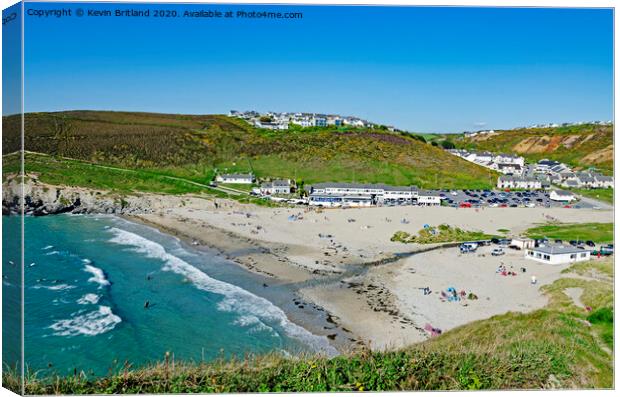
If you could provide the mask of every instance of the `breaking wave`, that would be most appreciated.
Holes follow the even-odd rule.
[[[99,302],[100,296],[95,294],[89,293],[88,293],[79,298],[76,302],[79,304],[84,305],[91,304],[95,304]]]
[[[331,356],[338,354],[337,350],[329,344],[326,337],[314,335],[302,327],[292,323],[281,309],[266,299],[255,295],[240,287],[212,278],[202,271],[179,258],[167,252],[162,245],[133,233],[116,228],[109,229],[114,235],[110,242],[121,245],[130,246],[136,252],[151,258],[160,260],[164,262],[163,271],[170,271],[183,276],[192,282],[196,288],[223,296],[223,300],[217,305],[218,309],[222,311],[238,313],[241,317],[237,320],[249,326],[252,321],[256,327],[258,321],[267,327],[262,320],[279,324],[288,336],[300,340],[322,352]]]
[[[106,279],[105,274],[103,270],[89,264],[86,264],[83,270],[86,272],[90,273],[94,276],[88,279],[89,282],[93,282],[99,284],[99,288],[110,285],[110,282]],[[84,260],[85,263],[90,263],[90,260]]]
[[[53,335],[62,336],[70,336],[87,335],[92,336],[104,333],[112,330],[116,325],[122,321],[121,318],[113,313],[110,307],[106,306],[99,306],[98,310],[72,317],[73,318],[58,321],[49,327],[55,331]]]
[[[46,289],[55,291],[59,291],[71,289],[76,288],[75,286],[66,284],[62,284],[50,285],[52,286],[38,284],[31,287],[34,289]]]

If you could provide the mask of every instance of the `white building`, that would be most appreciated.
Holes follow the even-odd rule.
[[[503,174],[520,175],[523,173],[523,168],[519,164],[511,163],[492,163],[490,168],[494,169]]]
[[[385,192],[385,185],[375,184],[366,184],[344,183],[319,183],[311,186],[311,193],[324,194],[334,194],[347,195],[358,194],[381,195]]]
[[[535,242],[533,239],[524,237],[521,237],[517,238],[513,238],[510,245],[513,246],[517,247],[520,249],[525,249],[534,248],[535,246]]]
[[[418,194],[418,198],[417,202],[419,205],[432,206],[437,206],[441,204],[441,196],[438,194],[433,192],[427,191],[420,191]]]
[[[288,130],[289,127],[287,122],[267,122],[258,120],[254,122],[255,127],[260,128],[275,130]]]
[[[328,125],[327,122],[327,118],[323,117],[315,116],[317,117],[313,117],[311,121],[312,122],[312,126],[319,127],[325,127]]]
[[[260,193],[265,195],[284,194],[282,195],[290,194],[295,183],[289,179],[281,179],[263,183],[260,188]]]
[[[417,188],[412,186],[385,186],[384,189],[383,194],[381,194],[378,201],[385,203],[408,203],[410,204],[418,200],[419,197]]]
[[[500,176],[498,178],[497,187],[501,189],[542,189],[542,181],[536,178],[531,177],[509,176]]]
[[[392,186],[381,184],[330,183],[318,183],[309,187],[310,198],[311,204],[315,205],[332,206],[337,206],[350,204],[352,206],[366,206],[369,196],[371,204],[414,204],[418,202],[418,189],[414,186]],[[433,199],[428,202],[434,204]]]
[[[570,246],[554,245],[556,246],[545,246],[530,248],[525,251],[525,258],[548,264],[564,264],[590,260],[590,251]]]
[[[562,190],[552,190],[550,194],[549,199],[555,201],[566,202],[570,202],[575,200],[575,196],[570,192]]]
[[[336,194],[312,193],[309,197],[309,205],[313,206],[330,207],[369,207],[373,205],[373,199],[371,195],[355,194],[346,195]]]
[[[220,183],[241,184],[252,184],[254,181],[254,175],[251,173],[247,174],[220,174],[216,176],[216,181]]]
[[[614,186],[614,182],[613,177],[610,176],[596,175],[595,178],[597,182],[599,188],[613,188]]]
[[[493,158],[493,162],[499,164],[512,164],[520,166],[518,167],[523,167],[525,163],[525,159],[523,157],[514,155],[506,154],[499,154]]]

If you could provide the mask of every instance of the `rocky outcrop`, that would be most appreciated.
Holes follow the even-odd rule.
[[[125,195],[121,194],[75,187],[58,186],[43,184],[36,177],[28,176],[24,179],[23,189],[17,177],[9,178],[3,183],[2,196],[2,215],[20,214],[20,210],[22,193],[23,191],[24,212],[28,215],[38,216],[54,214],[69,213],[131,214],[147,214],[152,212],[153,197],[138,195]]]

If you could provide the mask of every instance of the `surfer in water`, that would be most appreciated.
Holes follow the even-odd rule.
[[[144,304],[144,308],[147,309],[149,308],[150,304],[149,300],[146,300]]]

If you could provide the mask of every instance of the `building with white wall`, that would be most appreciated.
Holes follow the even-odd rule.
[[[216,181],[220,183],[241,184],[252,184],[255,179],[252,173],[246,174],[218,174],[216,177]]]
[[[533,177],[511,176],[499,176],[498,179],[497,187],[501,189],[541,189],[543,186],[542,181],[538,179]]]
[[[420,191],[418,194],[418,198],[417,202],[419,205],[430,206],[437,206],[441,205],[441,197],[439,194],[429,191]]]
[[[552,264],[552,265],[586,261],[590,259],[590,251],[571,246],[555,245],[550,245],[548,246],[541,246],[527,249],[525,253],[525,258],[543,263]]]
[[[552,190],[550,194],[549,199],[554,201],[565,202],[571,202],[575,200],[576,199],[573,193],[563,190]]]
[[[268,195],[280,194],[281,195],[286,195],[290,194],[295,185],[295,182],[288,179],[279,179],[270,182],[266,182],[262,184],[259,190],[261,194]]]

